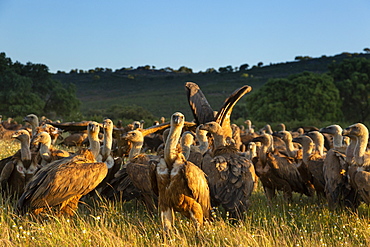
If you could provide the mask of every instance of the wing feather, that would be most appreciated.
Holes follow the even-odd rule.
[[[213,121],[215,120],[214,113],[214,112],[203,93],[197,84],[193,82],[187,82],[185,85],[186,92],[188,100],[188,102],[192,111],[195,121],[197,125],[202,124]]]
[[[92,163],[86,163],[87,160],[81,157],[73,157],[75,158],[68,159],[68,158],[56,161],[40,169],[27,185],[24,193],[18,203],[18,208],[27,205],[33,208],[38,208],[48,206],[55,206],[72,197],[78,195],[84,195],[92,190],[103,180],[106,175],[108,170],[106,164],[102,162]]]

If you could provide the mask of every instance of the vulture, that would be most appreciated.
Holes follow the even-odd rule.
[[[225,137],[221,125],[215,122],[209,122],[199,126],[199,130],[205,130],[212,134],[214,141],[214,147],[211,154],[212,160],[204,159],[202,166],[202,170],[207,174],[211,195],[212,206],[217,206],[221,205],[224,209],[230,213],[230,218],[235,219],[241,219],[242,213],[246,212],[250,204],[249,199],[254,188],[254,184],[256,181],[256,175],[252,162],[245,157],[239,154],[239,150],[233,145],[225,145]]]
[[[44,166],[53,161],[67,157],[71,155],[68,151],[60,150],[55,148],[51,145],[52,141],[50,134],[47,132],[40,132],[33,138],[33,142],[32,143],[37,146],[40,142],[39,155],[41,158],[40,166]]]
[[[297,159],[301,157],[301,150],[295,147],[294,145],[292,136],[290,132],[283,130],[285,131],[274,132],[273,135],[281,138],[285,144],[287,156]]]
[[[323,172],[324,157],[320,155],[320,152],[314,153],[313,154],[313,150],[316,146],[313,141],[309,136],[302,135],[302,136],[294,138],[293,141],[298,143],[302,145],[302,164],[299,165],[304,167],[308,170],[311,183],[314,185],[315,190],[318,197],[325,196],[324,191],[325,185],[325,181],[324,177]]]
[[[108,170],[106,164],[102,162],[97,162],[96,158],[99,153],[100,147],[98,136],[100,127],[98,123],[94,122],[90,122],[87,127],[89,140],[90,145],[88,149],[80,149],[76,154],[69,157],[52,162],[38,170],[38,171],[27,184],[24,192],[18,201],[17,208],[20,212],[24,213],[30,211],[36,215],[47,209],[56,208],[58,215],[66,215],[70,216],[74,215],[77,209],[79,200],[82,196],[87,194],[92,190],[103,180],[106,175]]]
[[[179,212],[188,218],[192,219],[198,232],[205,219],[209,219],[211,206],[210,203],[210,193],[205,173],[198,167],[192,163],[186,160],[183,154],[176,149],[179,141],[184,124],[185,118],[182,113],[176,112],[171,117],[170,128],[170,132],[167,138],[164,150],[164,158],[160,159],[159,163],[153,165],[152,180],[153,191],[158,193],[158,205],[165,234],[169,233],[174,225],[174,211]]]
[[[312,151],[318,152],[319,156],[323,157],[327,154],[325,153],[324,152],[324,148],[325,138],[323,134],[318,131],[311,131],[306,133],[307,136],[310,137],[314,144],[315,144],[313,149]]]
[[[144,203],[149,212],[154,212],[157,206],[158,199],[152,189],[150,171],[152,160],[158,161],[159,160],[157,156],[151,155],[140,154],[141,148],[142,150],[144,140],[143,133],[138,129],[126,133],[123,137],[131,143],[132,145],[129,155],[129,159],[122,169],[121,169],[116,173],[114,178],[110,182],[110,186],[106,188],[102,191],[102,195],[105,196],[109,199],[118,199],[122,201],[128,201],[136,198]]]
[[[113,179],[115,174],[121,167],[122,162],[122,158],[119,157],[113,158],[112,153],[113,134],[113,130],[114,126],[112,121],[109,119],[105,119],[103,122],[102,126],[104,134],[103,144],[100,149],[100,152],[96,159],[99,162],[103,162],[107,165],[108,171],[107,175],[104,179],[96,188],[101,190],[101,188],[103,188],[109,184],[112,179]]]
[[[252,139],[259,136],[257,133],[255,133],[254,129],[250,120],[246,120],[245,122],[247,126],[244,132],[245,133],[241,133],[241,140],[243,144],[243,145],[247,147],[250,141],[252,141]]]
[[[345,136],[353,137],[357,140],[353,155],[353,163],[350,165],[348,173],[350,181],[353,186],[357,191],[365,203],[370,204],[370,153],[367,149],[369,134],[367,127],[361,123],[357,123],[350,126],[343,130],[342,135]]]
[[[31,126],[32,131],[31,135],[32,139],[35,135],[36,137],[37,131],[37,127],[39,127],[39,121],[38,117],[34,114],[30,114],[26,116],[23,120],[25,122],[29,123]]]
[[[203,155],[198,146],[194,145],[195,141],[195,139],[193,133],[189,131],[186,131],[182,134],[181,139],[181,144],[182,152],[186,160],[187,160],[199,167],[201,167],[202,162],[203,158]]]
[[[21,195],[27,182],[33,175],[37,169],[37,165],[36,154],[32,153],[30,149],[30,133],[26,130],[17,130],[12,137],[13,138],[19,140],[21,144],[21,148],[12,156],[6,158],[0,161],[0,184],[3,191],[8,192],[12,195],[14,194]]]
[[[354,140],[350,142],[348,147],[343,145],[343,138],[342,134],[343,130],[339,125],[331,125],[320,129],[320,132],[333,136],[333,148],[328,151],[325,158],[323,166],[323,173],[325,181],[325,190],[326,198],[328,202],[328,206],[330,210],[334,210],[338,207],[348,206],[353,208],[354,203],[351,195],[355,193],[349,184],[348,177],[348,167],[352,162],[347,160],[353,153],[354,148],[356,145],[357,140],[353,137]]]
[[[235,105],[244,95],[252,90],[252,87],[245,85],[240,88],[236,90],[226,99],[221,108],[215,115],[213,110],[207,100],[203,93],[197,84],[193,82],[187,82],[185,85],[188,101],[197,125],[203,124],[209,122],[215,121],[222,126],[225,137],[232,138],[232,131],[230,123],[230,117],[232,110]]]
[[[244,122],[247,126],[245,130],[246,134],[253,134],[254,132],[254,127],[253,129],[251,120],[247,120]]]
[[[260,142],[261,146],[258,152],[258,157],[253,158],[253,163],[255,167],[256,173],[261,181],[267,198],[269,202],[276,196],[276,191],[283,191],[285,197],[288,201],[292,201],[292,191],[297,192],[311,197],[311,193],[305,182],[302,178],[297,166],[295,159],[281,154],[275,149],[273,147],[273,139],[271,135],[267,134],[264,134],[253,139],[253,142]]]

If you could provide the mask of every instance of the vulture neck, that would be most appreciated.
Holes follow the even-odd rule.
[[[352,136],[349,136],[350,140],[350,143],[346,150],[346,161],[350,166],[353,162],[354,154],[354,151],[357,145],[357,138]]]
[[[29,160],[31,160],[30,142],[30,137],[28,136],[25,138],[23,138],[20,140],[21,144],[20,153],[21,151],[21,157],[22,161]]]
[[[40,148],[39,152],[41,156],[44,156],[46,153],[46,155],[50,155],[51,139],[49,135],[47,135],[48,138],[44,141],[40,143]]]
[[[209,147],[207,135],[207,131],[203,130],[199,130],[199,128],[196,129],[196,134],[199,144],[199,149],[203,156],[206,153]]]
[[[296,151],[294,147],[294,145],[292,141],[292,137],[290,133],[288,132],[289,133],[284,140],[284,142],[286,146],[287,151],[290,157],[294,157],[296,155]]]
[[[98,157],[100,150],[100,145],[98,135],[98,133],[91,133],[93,134],[89,134],[88,137],[90,145],[89,148],[93,155],[94,155],[95,159]]]
[[[354,151],[354,159],[356,164],[361,166],[364,165],[370,165],[370,164],[364,164],[370,162],[366,162],[365,158],[365,154],[368,141],[368,133],[366,133],[366,134],[358,136],[357,139],[357,143],[356,147]]]
[[[171,170],[172,168],[172,166],[174,162],[177,157],[178,153],[177,152],[177,145],[180,138],[181,133],[183,125],[174,125],[170,127],[170,132],[167,139],[164,150],[164,158],[167,165]]]
[[[252,125],[250,121],[247,122],[246,133],[250,134],[254,133],[254,128],[253,130]]]
[[[217,132],[212,133],[214,140],[214,149],[216,149],[220,147],[224,146],[225,142],[225,136],[223,135],[223,131],[220,127],[217,131]]]
[[[102,156],[102,161],[104,162],[108,157],[111,153],[112,144],[113,142],[112,135],[112,131],[113,130],[104,128],[104,139],[102,148],[101,152]]]
[[[248,156],[249,160],[251,160],[255,157],[257,156],[257,149],[256,145],[251,145],[249,150],[249,154]]]
[[[335,133],[333,136],[333,146],[335,149],[339,149],[343,147],[343,137],[341,133]]]
[[[306,143],[302,145],[302,159],[304,163],[308,164],[309,159],[312,154],[313,150],[313,144],[311,141],[310,143]]]
[[[263,142],[259,150],[259,157],[262,163],[265,164],[266,164],[267,158],[267,151],[268,153],[271,145],[270,143],[264,144]]]
[[[136,155],[140,154],[143,144],[143,141],[139,142],[135,142],[137,141],[133,142],[130,143],[132,143],[132,147],[129,153],[129,158],[128,156],[129,160],[130,160],[136,156]]]
[[[182,138],[181,143],[182,152],[186,159],[188,159],[190,155],[191,149],[191,144],[186,141],[185,142]]]

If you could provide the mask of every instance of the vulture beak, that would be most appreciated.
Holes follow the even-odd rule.
[[[350,128],[349,127],[347,128],[342,131],[342,135],[345,136],[349,136],[350,134]]]
[[[180,116],[175,115],[173,118],[174,123],[176,124],[180,124],[182,119]]]

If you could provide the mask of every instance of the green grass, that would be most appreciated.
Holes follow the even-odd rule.
[[[361,205],[357,213],[346,211],[330,212],[325,203],[319,205],[316,199],[294,194],[293,203],[289,204],[284,201],[280,194],[272,206],[268,206],[266,198],[260,185],[258,190],[254,192],[251,199],[252,205],[246,216],[245,220],[234,225],[230,224],[222,210],[218,211],[215,221],[205,226],[197,239],[195,235],[195,230],[191,222],[177,213],[176,218],[176,227],[179,233],[166,240],[162,239],[160,219],[158,215],[150,216],[141,205],[134,202],[124,203],[99,200],[90,201],[80,205],[76,217],[56,217],[52,215],[47,215],[42,219],[35,219],[28,215],[23,216],[17,215],[15,209],[16,201],[0,196],[0,246],[370,246],[370,235],[369,206]],[[0,142],[0,158],[3,158],[16,151],[19,147],[18,143]]]

